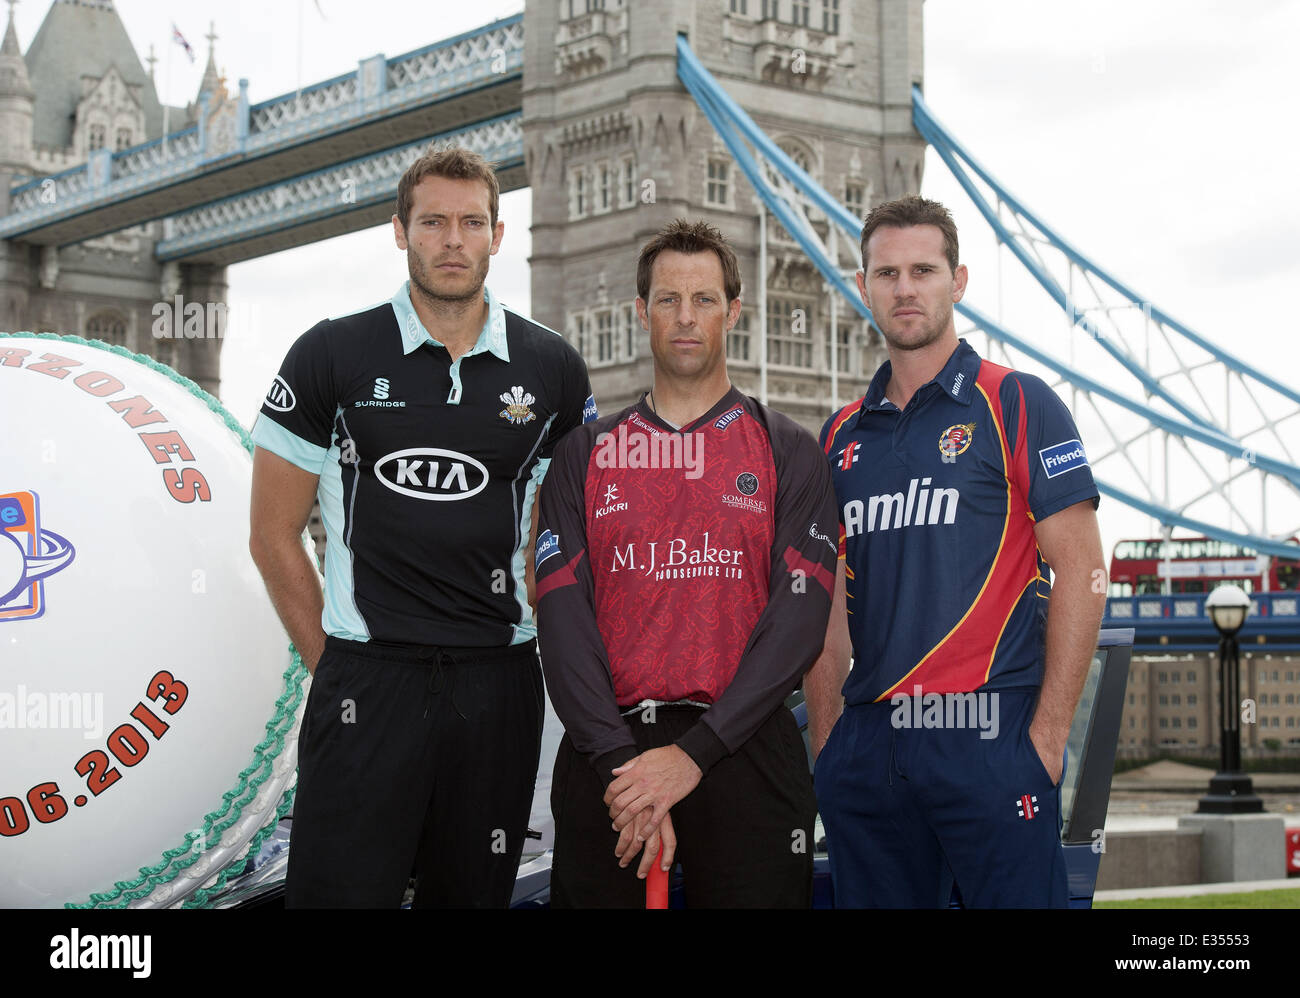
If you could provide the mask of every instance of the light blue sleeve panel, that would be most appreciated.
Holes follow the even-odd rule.
[[[250,435],[254,444],[271,452],[310,473],[320,476],[326,460],[327,449],[305,440],[260,413]]]

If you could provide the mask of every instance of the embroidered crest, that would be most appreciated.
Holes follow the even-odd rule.
[[[503,392],[499,397],[507,406],[498,415],[514,425],[523,425],[536,418],[534,414],[529,407],[535,402],[534,396],[526,391],[520,386],[514,386],[509,393]]]
[[[951,461],[968,449],[973,438],[975,423],[966,424],[955,424],[944,431],[939,440],[939,448],[945,460]]]

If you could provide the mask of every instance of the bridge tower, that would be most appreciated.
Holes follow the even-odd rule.
[[[0,53],[0,189],[29,182],[43,184],[42,196],[59,197],[59,172],[154,138],[183,129],[197,121],[202,98],[186,106],[165,108],[159,101],[151,72],[145,71],[112,0],[54,0],[25,56],[21,51],[11,10]],[[155,338],[153,331],[159,302],[173,307],[177,294],[187,303],[225,305],[225,268],[208,265],[164,265],[155,260],[154,245],[163,233],[158,220],[99,237],[65,245],[0,240],[0,330],[70,333],[110,342],[163,360],[214,394],[218,391],[220,338]],[[5,196],[0,213],[10,210]]]
[[[649,338],[635,319],[635,262],[640,245],[674,217],[703,218],[719,228],[735,248],[742,270],[744,311],[727,344],[731,380],[747,394],[759,395],[759,335],[767,335],[768,401],[815,432],[831,411],[831,293],[797,245],[770,215],[767,222],[767,315],[758,314],[760,202],[725,147],[676,77],[676,35],[684,32],[703,63],[754,120],[818,181],[861,215],[881,201],[920,191],[924,145],[911,123],[911,85],[922,81],[922,0],[666,0],[652,4],[618,0],[529,0],[525,8],[524,145],[533,203],[531,275],[533,317],[565,334],[586,357],[601,412],[613,412],[635,400],[652,380]],[[837,309],[838,404],[860,396],[883,355],[883,347],[843,302]],[[858,249],[839,238],[839,263],[847,270],[858,267]]]

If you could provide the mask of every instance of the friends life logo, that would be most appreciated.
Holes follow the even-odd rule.
[[[44,580],[70,564],[75,556],[75,549],[65,538],[41,527],[39,496],[31,490],[0,494],[0,622],[39,618],[45,611]]]

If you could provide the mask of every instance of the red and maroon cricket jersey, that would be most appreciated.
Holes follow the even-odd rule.
[[[678,431],[662,421],[643,402],[574,430],[558,445],[542,493],[536,564],[540,646],[551,699],[578,751],[587,755],[603,774],[637,753],[619,712],[645,700],[710,704],[700,723],[678,742],[704,770],[740,746],[798,684],[822,649],[835,570],[837,518],[829,469],[811,433],[732,388],[706,415]]]

